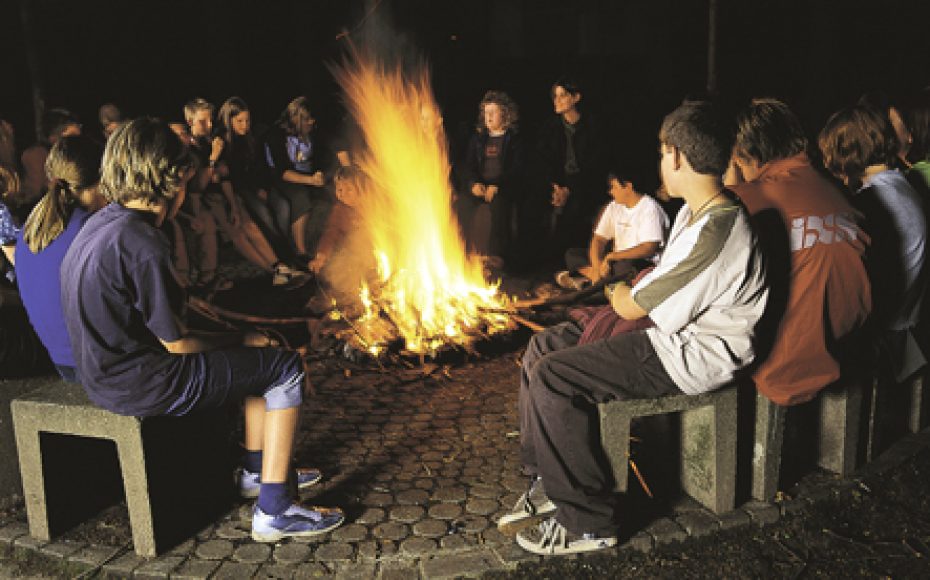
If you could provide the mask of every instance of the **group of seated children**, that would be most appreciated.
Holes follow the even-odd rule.
[[[503,531],[517,530],[517,544],[536,554],[562,554],[605,549],[618,542],[611,474],[599,455],[596,405],[605,401],[705,393],[747,375],[763,395],[781,406],[806,402],[841,376],[841,366],[864,353],[881,377],[897,384],[925,367],[926,337],[919,333],[921,306],[926,293],[927,185],[912,154],[926,155],[927,116],[912,115],[905,137],[897,135],[889,111],[861,104],[835,113],[820,132],[818,144],[825,168],[848,188],[846,193],[816,169],[808,156],[808,141],[796,117],[784,103],[773,99],[756,99],[733,118],[711,102],[687,101],[665,118],[660,131],[662,183],[669,196],[685,200],[654,268],[631,286],[626,280],[608,288],[612,313],[628,322],[649,318],[649,325],[586,342],[584,322],[570,320],[534,335],[523,358],[518,404],[522,466],[530,477],[527,490],[498,524]],[[591,244],[589,264],[583,264],[575,252],[575,270],[594,282],[610,272],[599,263],[606,242],[603,217]],[[566,284],[582,284],[565,271]],[[610,184],[619,191],[622,180]]]
[[[709,392],[748,372],[763,395],[782,405],[804,402],[840,376],[840,353],[851,336],[870,338],[880,367],[894,380],[904,380],[926,363],[918,323],[926,285],[926,194],[924,177],[930,130],[930,106],[911,108],[905,137],[897,135],[888,110],[860,104],[832,115],[817,139],[825,168],[847,187],[847,195],[814,167],[800,122],[782,101],[758,98],[735,116],[711,101],[686,101],[664,119],[659,133],[662,183],[670,196],[684,201],[671,228],[662,208],[621,170],[604,171],[611,201],[601,215],[587,249],[567,252],[569,270],[558,275],[565,285],[605,284],[609,301],[604,311],[624,321],[645,323],[595,340],[583,340],[584,322],[566,321],[532,337],[523,360],[519,394],[521,461],[531,478],[528,490],[498,524],[505,529],[547,515],[542,524],[518,532],[517,543],[536,554],[601,550],[617,543],[609,474],[592,445],[597,402]],[[189,330],[184,323],[185,285],[191,284],[195,268],[183,269],[187,232],[195,233],[201,254],[195,283],[213,283],[216,275],[216,232],[224,232],[242,254],[282,284],[299,283],[307,274],[284,263],[291,258],[310,273],[346,274],[334,259],[361,218],[356,212],[366,182],[356,168],[344,167],[335,172],[335,200],[331,199],[312,133],[315,124],[305,98],[294,99],[262,144],[253,134],[248,106],[234,96],[220,108],[221,131],[214,135],[212,105],[197,98],[185,107],[185,127],[144,118],[115,123],[104,150],[64,113],[41,151],[44,185],[24,223],[0,203],[0,242],[14,270],[28,318],[62,378],[80,381],[93,402],[113,412],[137,416],[181,415],[242,400],[245,412],[244,455],[238,481],[243,497],[257,497],[251,533],[259,542],[326,532],[344,521],[340,509],[301,507],[288,492],[288,477],[301,489],[319,482],[321,472],[289,465],[306,375],[299,354],[278,349],[274,340],[255,332],[211,334]],[[486,158],[469,177],[475,203],[493,204],[507,186],[509,100],[490,92],[481,106],[484,131],[476,140],[474,155]],[[581,92],[567,82],[552,89],[569,160],[551,175],[553,208],[568,208],[575,189],[588,181],[578,164],[592,155],[576,109]],[[0,184],[18,195],[40,182],[13,171],[6,137],[0,140]]]

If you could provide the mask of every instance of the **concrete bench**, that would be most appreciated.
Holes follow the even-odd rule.
[[[901,383],[895,383],[893,379],[877,376],[873,377],[869,396],[867,429],[864,458],[867,463],[879,455],[896,441],[909,433],[917,433],[925,427],[927,422],[927,406],[930,402],[924,395],[924,375],[928,369],[925,367]]]
[[[22,488],[10,405],[13,400],[50,383],[60,383],[60,378],[56,375],[18,379],[4,380],[0,381],[0,507],[15,496],[22,495]]]
[[[628,466],[631,422],[633,418],[672,413],[681,413],[681,489],[716,514],[732,510],[735,506],[736,478],[737,386],[731,385],[710,393],[699,395],[678,395],[654,399],[614,401],[598,405],[601,443],[609,462],[615,482],[615,491],[626,492],[628,485]]]
[[[92,453],[91,444],[105,442],[112,463],[114,445],[127,506],[135,550],[140,556],[154,557],[163,543],[170,545],[182,541],[212,521],[232,504],[232,480],[228,450],[229,430],[225,411],[182,418],[163,417],[144,420],[134,417],[116,415],[97,407],[89,401],[80,385],[54,380],[12,402],[12,412],[30,533],[35,538],[48,542],[61,526],[65,508],[92,502],[101,490],[99,481],[84,481],[105,470],[107,461]],[[56,444],[70,446],[64,453],[79,460],[79,468],[69,471],[59,466],[69,459],[54,452]],[[112,479],[120,479],[115,472]]]
[[[847,384],[839,383],[828,387],[819,393],[815,400],[805,404],[819,404],[819,413],[816,458],[819,466],[836,474],[848,475],[856,466],[864,385],[858,381],[851,381]],[[754,444],[753,448],[751,493],[753,498],[762,501],[771,501],[775,496],[779,483],[787,408],[777,405],[757,392]]]
[[[928,371],[925,368],[909,381],[910,404],[908,413],[907,426],[910,433],[918,433],[926,426],[928,417],[927,406],[929,402],[925,392],[925,388],[924,373]]]

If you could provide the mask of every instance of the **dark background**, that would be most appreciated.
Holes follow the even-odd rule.
[[[338,33],[356,28],[360,22],[393,21],[393,31],[404,38],[389,50],[414,46],[431,62],[435,92],[452,135],[462,139],[475,119],[477,101],[487,88],[508,91],[521,106],[522,124],[529,134],[552,111],[547,92],[553,80],[567,72],[584,86],[584,105],[610,128],[622,154],[637,160],[655,160],[656,132],[662,116],[686,95],[704,90],[707,70],[708,0],[695,0],[163,0],[1,0],[0,5],[0,116],[15,123],[20,149],[34,141],[31,93],[20,6],[28,2],[47,107],[62,106],[75,111],[87,127],[96,129],[96,109],[102,102],[113,101],[129,116],[147,113],[180,120],[184,102],[199,95],[219,105],[229,95],[239,95],[249,103],[256,121],[270,124],[294,95],[309,94],[324,133],[336,133],[342,116],[339,92],[326,66],[340,59],[347,43]],[[718,0],[718,89],[734,97],[769,95],[788,100],[813,136],[831,112],[852,102],[864,91],[880,89],[899,95],[930,84],[930,0]]]

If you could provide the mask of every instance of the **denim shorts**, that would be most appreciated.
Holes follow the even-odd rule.
[[[301,404],[304,372],[300,357],[297,353],[274,348],[258,348],[239,347],[202,353],[202,368],[195,372],[191,382],[168,412],[167,415],[183,415],[196,410],[214,408],[241,401],[247,397],[263,397],[266,401],[266,409],[271,410],[295,407]]]

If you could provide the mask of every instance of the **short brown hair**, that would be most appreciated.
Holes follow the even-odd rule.
[[[122,114],[119,108],[114,103],[104,103],[98,110],[98,119],[101,125],[105,128],[112,123],[118,123],[122,122]]]
[[[746,160],[753,160],[762,165],[774,160],[790,158],[805,151],[808,145],[808,141],[799,120],[787,105],[780,100],[769,98],[755,99],[737,115],[737,129],[734,150],[737,157]]]
[[[911,134],[912,141],[908,157],[914,162],[930,160],[930,88],[926,88],[908,99],[905,106],[906,123]]]
[[[121,125],[108,140],[102,160],[100,190],[108,201],[123,204],[135,200],[142,200],[151,203],[174,198],[185,174],[193,165],[189,149],[170,128],[167,123],[153,118],[143,117]]]
[[[853,186],[860,182],[866,168],[873,165],[893,165],[897,156],[899,144],[890,122],[881,114],[868,107],[856,106],[838,111],[831,116],[819,134],[818,141],[825,167],[834,175],[840,178],[844,178]]]
[[[726,113],[723,107],[710,101],[686,101],[664,118],[658,137],[662,143],[676,148],[681,151],[694,171],[700,174],[722,176],[729,166],[734,136],[734,130],[732,120]]]

